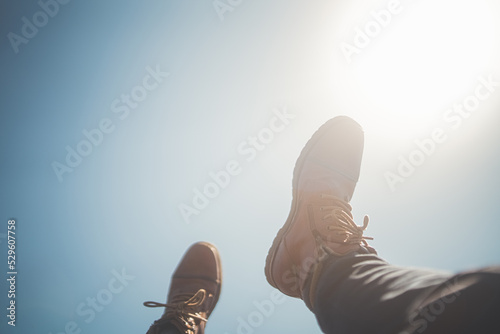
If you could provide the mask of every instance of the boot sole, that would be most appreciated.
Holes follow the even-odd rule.
[[[265,273],[266,278],[269,284],[279,290],[277,285],[271,272],[274,262],[277,250],[285,235],[293,225],[293,218],[297,212],[298,184],[299,176],[310,151],[326,131],[333,126],[337,126],[343,122],[347,122],[351,124],[354,124],[359,127],[361,132],[363,131],[359,124],[349,117],[345,116],[337,116],[324,123],[311,137],[303,148],[295,165],[293,174],[292,189],[292,202],[290,212],[285,223],[278,232],[268,253],[266,258]]]

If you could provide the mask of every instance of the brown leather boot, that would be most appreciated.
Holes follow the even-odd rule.
[[[216,248],[212,244],[204,242],[199,242],[194,244],[187,250],[172,277],[166,304],[154,302],[145,302],[144,305],[148,307],[165,307],[165,311],[161,318],[155,321],[148,330],[147,334],[159,334],[166,329],[174,327],[181,333],[190,334],[203,334],[207,320],[217,303],[221,289],[222,277],[219,254]]]
[[[293,176],[293,197],[290,214],[284,225],[279,231],[270,249],[266,260],[265,275],[271,285],[287,295],[303,299],[310,308],[312,304],[309,289],[314,289],[315,277],[321,269],[321,259],[328,254],[342,256],[355,251],[376,253],[374,249],[369,247],[365,239],[371,239],[362,235],[368,223],[367,215],[361,228],[353,222],[350,203],[359,175],[365,136],[360,125],[347,116],[339,116],[330,120],[320,127],[304,147],[297,161]]]

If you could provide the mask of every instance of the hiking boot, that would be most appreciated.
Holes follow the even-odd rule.
[[[266,259],[265,274],[268,281],[271,285],[287,295],[303,299],[310,309],[313,301],[309,297],[315,283],[314,278],[321,269],[321,259],[330,254],[341,256],[354,252],[377,253],[367,243],[363,233],[368,223],[368,216],[365,217],[363,226],[357,226],[353,220],[350,203],[359,176],[364,140],[363,130],[358,123],[346,116],[339,116],[328,121],[318,129],[304,147],[296,163],[293,175],[293,197],[290,214],[274,240]]]
[[[161,318],[155,321],[148,330],[147,334],[158,334],[167,329],[175,327],[180,333],[191,334],[203,334],[206,324],[208,318],[215,307],[220,294],[222,278],[219,254],[215,246],[205,242],[199,242],[194,244],[187,250],[172,276],[171,282],[166,304],[154,302],[145,302],[144,305],[148,307],[164,307],[165,311]]]

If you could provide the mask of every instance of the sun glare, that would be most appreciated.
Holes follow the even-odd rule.
[[[472,92],[477,83],[477,77],[488,74],[492,72],[495,35],[494,23],[490,8],[482,1],[450,1],[433,2],[402,2],[399,12],[393,15],[391,22],[385,26],[381,26],[380,32],[376,35],[372,33],[370,44],[352,59],[351,70],[363,95],[374,108],[374,112],[380,116],[374,125],[380,127],[380,131],[393,131],[396,136],[410,136],[423,131],[442,119],[445,110]],[[360,24],[359,29],[370,29],[369,20],[366,24]]]

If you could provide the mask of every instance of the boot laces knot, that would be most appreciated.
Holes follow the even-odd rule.
[[[176,297],[171,303],[160,303],[151,301],[143,302],[144,306],[153,308],[160,307],[165,307],[165,312],[161,319],[156,321],[154,325],[160,325],[169,320],[173,320],[180,323],[185,328],[186,334],[194,334],[197,327],[197,322],[205,322],[208,320],[198,312],[200,306],[204,303],[207,294],[204,289],[200,289],[193,295],[184,294],[176,296]]]
[[[362,244],[369,247],[366,240],[373,240],[372,237],[363,236],[363,232],[367,227],[369,222],[369,218],[366,214],[363,221],[363,226],[359,226],[355,223],[351,212],[352,208],[350,204],[343,200],[335,196],[327,194],[322,194],[320,198],[328,199],[333,201],[332,205],[327,206],[323,206],[319,209],[330,212],[323,217],[324,220],[333,220],[333,224],[327,226],[327,228],[341,238],[343,243],[350,244]]]

